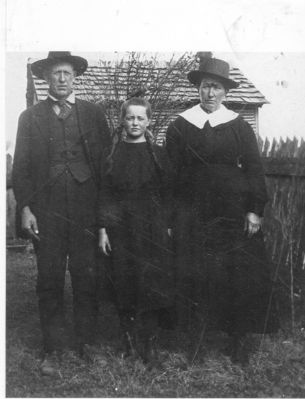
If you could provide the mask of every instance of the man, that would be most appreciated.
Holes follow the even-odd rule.
[[[70,52],[49,52],[48,58],[32,63],[31,68],[34,75],[47,81],[49,88],[47,99],[29,108],[21,114],[19,121],[13,171],[13,186],[19,210],[21,214],[21,226],[33,240],[38,266],[37,292],[39,303],[39,310],[45,356],[40,368],[43,374],[57,374],[57,355],[63,347],[64,320],[63,307],[65,273],[68,266],[72,281],[74,322],[77,349],[82,356],[94,341],[94,332],[97,313],[96,292],[97,269],[96,254],[97,248],[96,225],[96,205],[98,185],[98,174],[101,152],[109,145],[110,137],[107,123],[104,114],[99,106],[75,98],[73,84],[76,77],[84,73],[88,65],[86,59],[76,56],[72,56]]]

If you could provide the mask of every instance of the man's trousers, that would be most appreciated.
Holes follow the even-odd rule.
[[[64,289],[66,269],[70,271],[73,293],[73,309],[76,344],[92,343],[94,339],[94,333],[96,325],[97,309],[96,293],[97,283],[97,263],[96,259],[97,253],[97,243],[95,223],[96,199],[96,186],[91,178],[81,184],[73,178],[68,171],[55,180],[51,188],[48,204],[44,209],[40,209],[37,215],[40,241],[35,243],[38,270],[37,291],[39,302],[39,311],[45,351],[50,352],[56,349],[61,349],[64,330]]]

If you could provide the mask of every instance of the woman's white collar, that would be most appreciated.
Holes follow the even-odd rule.
[[[228,122],[237,118],[238,114],[233,111],[227,109],[225,106],[221,105],[219,109],[211,113],[207,113],[201,108],[200,104],[199,104],[179,114],[181,116],[189,122],[199,128],[202,129],[208,120],[212,127]]]

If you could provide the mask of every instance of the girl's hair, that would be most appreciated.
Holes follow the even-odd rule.
[[[132,97],[124,102],[121,107],[120,120],[120,125],[116,129],[113,135],[112,144],[110,152],[106,160],[106,168],[105,175],[111,172],[113,165],[113,161],[114,155],[119,145],[123,139],[123,121],[126,115],[128,107],[134,105],[139,106],[143,106],[146,110],[147,119],[151,119],[152,113],[151,106],[149,102],[145,99],[141,97]],[[160,163],[156,155],[153,147],[154,143],[154,137],[152,133],[148,128],[145,132],[145,137],[149,153],[151,155],[158,172],[161,172],[162,168]]]
[[[152,112],[150,103],[145,99],[141,97],[132,97],[123,103],[121,107],[121,112],[120,116],[121,118],[121,122],[122,122],[126,115],[128,107],[131,106],[143,106],[146,110],[146,114],[149,120],[152,116]]]

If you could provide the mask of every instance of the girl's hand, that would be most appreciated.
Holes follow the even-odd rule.
[[[26,206],[22,209],[21,214],[21,226],[23,230],[27,232],[30,238],[33,238],[40,242],[38,227],[36,218],[28,206]]]
[[[248,237],[251,237],[259,231],[261,227],[262,223],[262,218],[260,217],[256,214],[252,212],[250,212],[246,214],[245,219],[244,231],[247,232]]]
[[[105,228],[101,228],[100,230],[99,228],[99,244],[98,242],[99,250],[102,252],[107,256],[109,256],[111,251],[112,251],[110,242]]]

